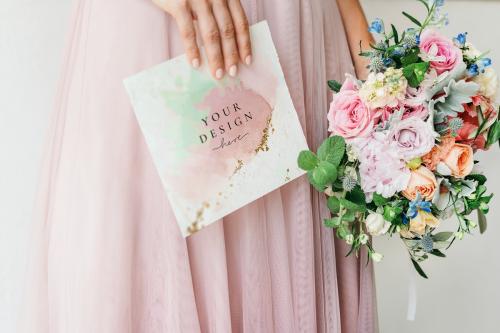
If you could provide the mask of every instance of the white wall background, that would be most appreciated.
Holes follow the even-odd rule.
[[[0,0],[0,232],[0,332],[15,332],[15,325],[22,289],[28,241],[28,230],[45,132],[57,82],[72,0]],[[377,249],[386,254],[385,260],[376,266],[380,324],[382,333],[460,332],[499,332],[500,316],[500,256],[495,245],[499,231],[500,203],[497,197],[490,214],[489,232],[485,235],[475,235],[457,244],[448,253],[449,259],[435,258],[424,266],[431,278],[428,282],[417,278],[418,292],[417,321],[405,321],[410,267],[404,249],[397,239],[376,241]],[[453,34],[466,30],[479,48],[485,50],[492,48],[492,59],[500,61],[500,11],[500,2],[465,1],[461,2],[451,1],[447,7],[452,22],[446,31]],[[362,0],[369,18],[384,17],[401,28],[409,23],[398,13],[402,10],[417,12],[420,7],[415,1],[387,0]],[[489,188],[500,189],[498,149],[481,159],[486,173],[490,176]],[[456,227],[449,221],[451,231]]]

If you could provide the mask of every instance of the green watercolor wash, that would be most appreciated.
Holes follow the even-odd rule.
[[[201,110],[197,107],[204,99],[208,92],[216,87],[216,83],[210,78],[198,71],[191,69],[187,80],[180,75],[176,76],[175,83],[179,90],[161,91],[160,95],[169,109],[179,115],[180,122],[170,123],[168,129],[169,133],[176,141],[179,147],[178,153],[184,155],[178,158],[184,158],[188,156],[187,148],[193,145],[199,144],[198,134],[191,129],[195,129],[199,128],[202,119],[208,115],[208,110]]]

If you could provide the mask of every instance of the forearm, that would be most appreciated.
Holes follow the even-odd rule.
[[[353,60],[357,75],[359,79],[365,79],[368,73],[367,67],[368,63],[367,58],[360,56],[360,42],[362,50],[366,50],[370,48],[370,43],[373,43],[373,38],[368,29],[368,24],[362,8],[358,0],[337,0],[339,9],[344,25],[351,54]]]

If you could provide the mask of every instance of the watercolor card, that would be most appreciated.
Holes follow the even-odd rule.
[[[124,81],[136,115],[183,236],[188,236],[304,174],[297,166],[296,159],[300,151],[307,149],[306,141],[288,90],[267,23],[263,21],[251,27],[253,54],[253,63],[249,66],[240,65],[237,78],[226,77],[219,81],[212,78],[207,68],[193,69],[183,55],[133,76]]]

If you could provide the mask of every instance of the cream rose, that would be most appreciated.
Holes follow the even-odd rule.
[[[401,230],[400,234],[406,238],[413,238],[413,232],[421,236],[425,234],[426,228],[428,226],[432,228],[436,228],[439,224],[439,220],[434,216],[430,213],[423,211],[419,210],[419,211],[416,217],[410,220],[409,228]]]
[[[365,222],[366,228],[369,234],[373,236],[379,236],[386,233],[390,227],[390,223],[386,221],[382,215],[378,213],[372,213],[366,218]]]
[[[455,144],[450,150],[446,156],[441,160],[451,171],[451,175],[457,178],[463,178],[470,174],[472,170],[474,165],[473,154],[473,150],[470,146],[463,144]]]
[[[415,170],[412,169],[409,183],[406,189],[402,193],[408,200],[413,200],[417,197],[417,193],[421,193],[420,194],[424,200],[431,201],[435,194],[437,186],[437,181],[434,173],[424,166],[422,166]]]
[[[497,95],[499,82],[498,77],[496,72],[492,67],[486,68],[484,73],[481,73],[472,80],[480,86],[479,93],[484,96],[488,98],[494,99]]]

